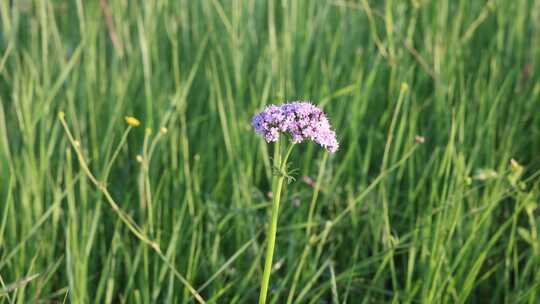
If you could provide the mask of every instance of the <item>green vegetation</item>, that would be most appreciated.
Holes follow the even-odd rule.
[[[297,180],[284,186],[268,303],[540,303],[540,182],[540,0],[410,0],[294,0],[272,1],[254,0],[56,1],[0,0],[0,303],[196,303],[195,293],[209,303],[257,303],[264,264],[266,232],[271,202],[272,148],[250,128],[251,117],[267,104],[308,99],[323,107],[338,135],[341,150],[331,156],[311,142],[296,146],[289,161]],[[142,122],[138,127],[127,125],[124,116],[134,116]]]

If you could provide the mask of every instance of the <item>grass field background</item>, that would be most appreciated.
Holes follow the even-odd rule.
[[[294,150],[291,163],[296,181],[287,185],[283,198],[269,295],[272,303],[540,303],[539,183],[540,153],[540,1],[510,0],[265,1],[169,0],[49,1],[3,0],[0,9],[0,303],[195,303],[181,276],[209,303],[256,303],[261,279],[268,218],[272,147],[252,131],[250,118],[267,104],[307,99],[324,108],[339,138],[341,149],[331,156],[313,143],[304,143]],[[146,238],[160,246],[163,257],[130,231],[121,216],[130,216]],[[92,184],[76,156],[80,150],[100,186]],[[79,149],[74,149],[57,115],[61,111]],[[125,116],[136,116],[142,123],[126,135]],[[104,188],[120,209],[113,209]]]

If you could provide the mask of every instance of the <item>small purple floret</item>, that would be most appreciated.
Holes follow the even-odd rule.
[[[263,136],[267,142],[275,142],[279,137],[280,133],[288,133],[291,137],[293,143],[299,143],[305,140],[312,140],[332,153],[336,152],[339,147],[335,133],[331,128],[330,124],[323,111],[314,105],[308,102],[293,102],[280,105],[281,106],[272,105],[268,106],[264,111],[254,116],[252,120],[252,125],[257,133]]]

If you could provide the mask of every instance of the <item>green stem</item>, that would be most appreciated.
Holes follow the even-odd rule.
[[[275,143],[274,158],[274,165],[279,171],[272,177],[273,204],[272,202],[271,222],[268,228],[267,237],[268,239],[264,270],[259,299],[259,304],[265,304],[267,296],[272,265],[277,229],[279,209],[281,194],[285,177],[288,157],[290,156],[292,150],[293,144],[290,145],[283,159],[281,159],[281,140],[279,140]]]

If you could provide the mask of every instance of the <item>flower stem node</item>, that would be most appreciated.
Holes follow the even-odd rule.
[[[102,189],[106,189],[107,187],[107,186],[106,182],[102,181],[101,180],[98,184],[98,188]]]
[[[298,170],[294,170],[288,171],[286,167],[287,167],[286,165],[285,168],[283,168],[273,167],[273,175],[278,177],[282,177],[286,179],[287,183],[290,183],[296,180],[290,173],[293,173]]]

